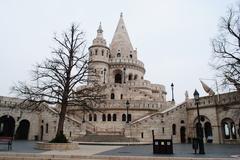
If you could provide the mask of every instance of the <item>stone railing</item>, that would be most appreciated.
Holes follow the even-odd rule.
[[[144,66],[143,62],[142,62],[139,60],[128,59],[122,58],[110,58],[109,61],[110,64],[127,63],[139,66],[143,68],[144,68]]]
[[[154,101],[138,100],[131,100],[130,102],[129,109],[139,109],[156,110],[162,110],[166,108],[166,103],[164,102]],[[107,100],[106,103],[106,105],[104,105],[104,108],[111,109],[117,108],[122,109],[120,108],[126,109],[126,100]]]
[[[200,97],[200,100],[199,107],[206,107],[216,105],[216,106],[219,105],[223,105],[239,103],[240,101],[240,95],[236,92],[229,92],[231,93],[226,93],[213,96],[210,96]],[[194,108],[196,107],[194,99],[189,99],[188,102],[188,108]]]

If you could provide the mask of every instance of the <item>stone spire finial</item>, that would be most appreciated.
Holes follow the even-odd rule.
[[[97,38],[103,38],[103,31],[101,23],[101,21],[97,30]]]
[[[102,33],[103,32],[101,24],[101,22],[100,22],[97,32],[100,33]]]
[[[187,89],[185,92],[185,100],[188,100],[189,99],[189,95]]]
[[[103,36],[103,31],[101,21],[100,23],[97,30],[97,35],[95,39],[93,41],[93,45],[106,45],[106,41]]]
[[[123,12],[120,13],[120,18],[124,17],[123,16]]]

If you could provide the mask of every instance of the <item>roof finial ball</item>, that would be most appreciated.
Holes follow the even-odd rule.
[[[123,16],[123,12],[121,12],[120,15],[121,19]]]

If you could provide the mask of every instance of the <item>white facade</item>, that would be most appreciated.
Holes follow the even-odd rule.
[[[122,15],[121,15],[114,35],[111,44],[108,46],[106,41],[103,36],[103,31],[101,23],[97,31],[97,35],[89,49],[89,57],[91,61],[90,67],[99,75],[99,80],[102,85],[107,85],[104,91],[107,96],[106,104],[100,106],[99,111],[90,112],[86,113],[80,109],[76,109],[69,107],[68,114],[66,118],[64,132],[68,138],[73,140],[78,137],[88,134],[111,135],[123,135],[127,137],[135,138],[140,141],[152,142],[152,130],[154,130],[156,138],[172,138],[175,143],[183,143],[190,142],[192,138],[196,137],[196,119],[197,115],[196,106],[193,101],[187,97],[183,103],[176,105],[172,102],[166,101],[166,95],[165,86],[158,84],[153,84],[149,81],[144,79],[145,70],[143,62],[138,59],[137,50],[133,49],[132,45],[125,26]],[[211,137],[213,143],[240,143],[240,97],[238,92],[233,92],[214,96],[209,96],[200,98],[200,107],[201,123],[204,129],[204,141],[207,142]],[[0,135],[7,131],[17,138],[28,139],[50,140],[55,136],[58,122],[58,111],[51,107],[44,105],[42,110],[33,112],[27,109],[21,111],[13,105],[21,100],[14,98],[0,97]],[[12,124],[12,131],[5,128],[6,124]],[[25,132],[20,132],[23,127],[28,128],[27,137]],[[127,100],[129,105],[127,110]],[[129,115],[127,119],[127,111]]]

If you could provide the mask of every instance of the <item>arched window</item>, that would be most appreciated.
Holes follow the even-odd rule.
[[[117,115],[115,114],[113,114],[113,121],[116,121],[117,119]]]
[[[123,95],[122,93],[120,98],[123,99]]]
[[[172,135],[176,135],[176,124],[173,124],[172,127]]]
[[[121,57],[121,54],[119,53],[117,53],[117,57]]]
[[[128,114],[128,120],[129,122],[133,119],[132,118],[131,114]]]
[[[104,113],[102,116],[102,121],[106,121],[106,115]]]
[[[95,49],[95,55],[97,55],[98,51],[98,49]]]
[[[196,131],[197,137],[203,137],[203,131],[202,124],[200,123],[196,123]]]
[[[204,125],[205,137],[208,142],[209,137],[213,138],[212,137],[212,130],[211,123],[210,122],[206,122]]]
[[[132,58],[132,54],[130,54],[130,58]]]
[[[104,50],[102,50],[102,56],[104,56]]]
[[[45,132],[47,135],[48,131],[49,126],[47,122],[46,125]]]
[[[185,123],[184,120],[181,120],[181,124],[184,124]]]
[[[89,114],[89,121],[92,121],[92,114]]]
[[[238,138],[236,136],[236,131],[235,124],[232,119],[228,118],[226,118],[222,120],[222,128],[224,139],[234,139]]]
[[[133,75],[131,74],[129,74],[129,78],[127,79],[132,80],[133,79]]]
[[[111,121],[111,114],[108,114],[107,116],[107,120],[110,121]]]
[[[231,125],[232,138],[234,139],[238,138],[236,136],[236,130],[234,122],[232,122]]]
[[[98,115],[94,114],[94,121],[97,121],[97,116]]]
[[[126,121],[126,114],[122,114],[122,121]]]
[[[114,93],[111,93],[111,99],[115,99],[115,97]]]
[[[122,75],[119,73],[118,72],[115,76],[115,83],[122,83]]]
[[[137,80],[138,76],[139,75],[135,75],[134,78],[134,80]]]

